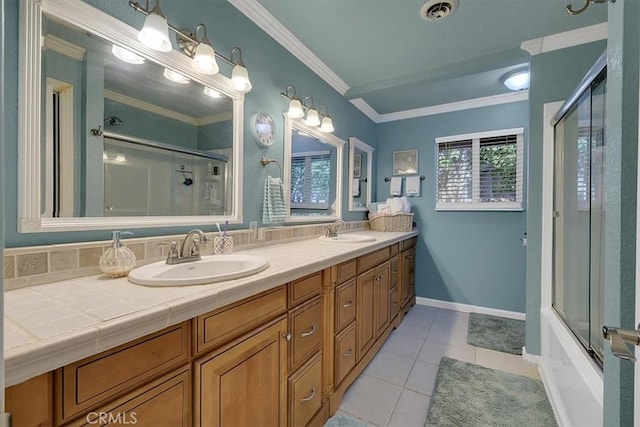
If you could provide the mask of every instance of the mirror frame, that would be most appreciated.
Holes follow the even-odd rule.
[[[367,153],[367,167],[366,186],[367,190],[366,201],[366,205],[362,207],[355,207],[353,204],[353,188],[351,184],[351,180],[349,180],[349,194],[348,205],[349,211],[368,211],[368,207],[371,203],[373,159],[373,153],[375,149],[364,142],[355,137],[349,137],[349,178],[353,177],[354,171],[354,162],[355,150],[356,148],[366,153]]]
[[[284,155],[283,178],[286,194],[286,207],[288,214],[287,222],[295,223],[304,222],[321,222],[334,221],[342,218],[342,197],[343,175],[343,146],[347,142],[330,133],[323,133],[316,127],[309,127],[300,119],[292,119],[284,112]],[[317,215],[299,216],[291,216],[291,209],[290,193],[291,179],[291,166],[292,132],[294,128],[305,132],[311,136],[323,141],[336,148],[336,197],[334,203],[336,212],[332,215],[322,216]]]
[[[210,76],[197,73],[191,66],[191,59],[175,49],[166,53],[154,51],[137,40],[138,30],[110,15],[80,0],[20,0],[19,62],[18,184],[18,231],[22,233],[117,229],[123,228],[170,227],[208,224],[227,220],[231,223],[242,223],[243,155],[244,95],[233,87],[230,79],[220,74]],[[234,117],[233,128],[233,202],[230,215],[102,217],[78,217],[46,218],[41,216],[41,124],[42,18],[43,13],[64,21],[137,53],[164,67],[179,71],[187,77],[203,85],[213,87],[230,97],[234,101],[233,112]],[[85,124],[82,129],[86,130],[90,127]]]

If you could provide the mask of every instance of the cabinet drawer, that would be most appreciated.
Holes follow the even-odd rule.
[[[321,407],[321,381],[322,377],[321,364],[321,357],[318,353],[313,359],[294,376],[289,381],[289,426],[306,426]]]
[[[187,361],[189,356],[189,322],[184,322],[164,330],[108,351],[63,367],[57,373],[56,385],[61,401],[58,405],[58,421],[65,421],[84,411],[97,406],[164,371]]]
[[[398,254],[399,252],[399,243],[396,243],[390,246],[390,256],[392,257]]]
[[[334,383],[336,387],[339,385],[344,378],[356,364],[356,356],[355,352],[356,340],[356,333],[355,322],[352,322],[347,328],[335,337],[335,353],[334,358],[335,362],[334,379]]]
[[[289,283],[289,306],[290,308],[321,293],[322,281],[322,270],[308,276],[293,281]]]
[[[356,279],[353,279],[337,287],[335,291],[335,330],[339,331],[354,320],[356,315]]]
[[[390,255],[390,247],[386,247],[378,250],[374,252],[362,256],[357,259],[358,263],[357,270],[359,274],[370,269],[384,262],[389,259]]]
[[[197,317],[197,352],[199,353],[207,349],[215,347],[236,337],[272,319],[285,312],[286,308],[286,288],[283,286],[249,299],[240,301],[209,313]]]
[[[321,310],[320,297],[316,297],[313,301],[294,310],[289,315],[289,321],[291,337],[290,348],[290,372],[294,371],[303,364],[311,355],[319,350],[322,336],[321,321]]]
[[[403,251],[415,246],[417,242],[417,236],[415,236],[411,238],[400,242],[400,251]]]
[[[71,426],[90,426],[123,425],[128,424],[147,427],[163,426],[187,427],[191,425],[191,372],[188,365],[180,370],[166,375],[123,397],[110,404],[91,412],[85,417],[79,419]]]
[[[338,268],[337,275],[337,283],[341,283],[356,276],[357,272],[357,263],[356,259],[353,259],[342,263],[338,265],[337,270]]]

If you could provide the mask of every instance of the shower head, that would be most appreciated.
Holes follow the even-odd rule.
[[[104,119],[104,123],[113,126],[121,125],[123,122],[119,117],[115,116],[110,116]]]

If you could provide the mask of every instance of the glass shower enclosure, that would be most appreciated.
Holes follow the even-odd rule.
[[[590,355],[602,366],[604,339],[600,333],[603,322],[604,287],[605,207],[605,139],[606,57],[604,53],[556,116],[554,130],[554,171],[553,308]]]

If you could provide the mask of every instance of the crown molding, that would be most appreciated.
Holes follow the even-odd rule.
[[[193,117],[146,102],[120,93],[109,90],[104,90],[104,98],[123,104],[159,115],[187,123],[198,127],[198,119]]]
[[[521,42],[521,49],[526,51],[531,55],[536,55],[579,45],[607,39],[608,26],[606,22],[584,27],[560,33],[553,34],[538,38]]]
[[[378,113],[362,99],[351,100],[352,103],[376,123],[382,123],[427,116],[478,108],[528,100],[530,96],[527,89],[522,91],[514,92],[490,96],[459,101],[397,112],[381,114]]]
[[[83,61],[86,51],[86,49],[80,46],[74,44],[50,34],[47,34],[44,38],[44,48],[52,50],[69,57],[79,61]]]
[[[197,118],[197,122],[198,126],[208,125],[233,120],[233,114],[230,110],[229,112],[225,112],[207,116]]]
[[[230,4],[238,9],[242,13],[309,68],[343,96],[349,88],[348,84],[344,81],[330,68],[297,38],[265,8],[255,0],[228,0]]]

